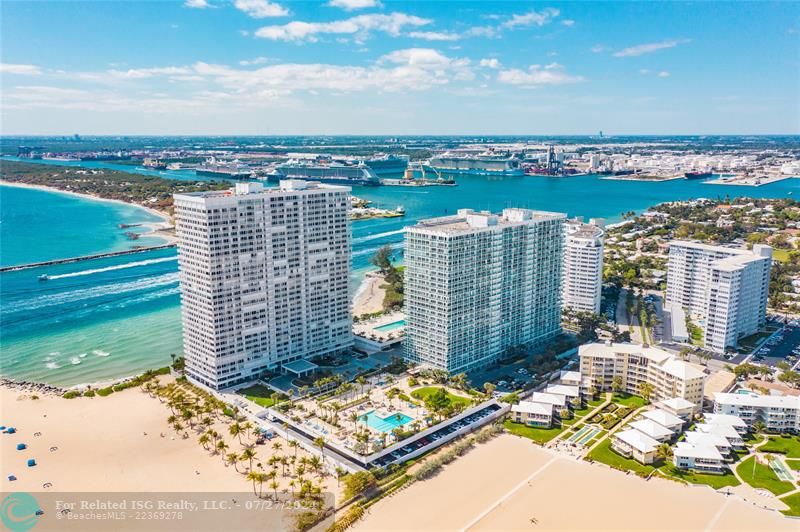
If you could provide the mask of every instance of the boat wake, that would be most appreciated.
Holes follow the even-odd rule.
[[[353,244],[379,239],[384,237],[396,235],[404,233],[405,229],[400,229],[398,230],[390,231],[382,233],[355,238],[352,240]]]
[[[175,257],[166,257],[135,262],[111,266],[107,267],[63,274],[47,276],[49,280],[75,277],[89,275],[111,271],[155,264],[172,261],[175,261],[179,258]]]

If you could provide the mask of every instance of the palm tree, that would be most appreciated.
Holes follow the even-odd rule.
[[[663,443],[656,449],[656,456],[666,462],[670,460],[673,456],[673,450],[671,446],[667,443]]]
[[[337,482],[337,487],[339,486],[341,478],[345,476],[347,472],[342,468],[338,466],[335,469],[336,476]]]
[[[228,453],[225,458],[226,463],[229,465],[233,465],[236,471],[238,472],[238,455],[234,452],[230,453]]]
[[[257,497],[261,498],[261,486],[266,479],[266,474],[259,472],[251,470],[247,475],[247,479],[253,481],[253,487],[254,493]],[[258,492],[256,492],[256,483],[260,484]]]
[[[761,421],[757,421],[753,424],[752,428],[754,433],[760,433],[764,431],[766,427],[766,425]]]
[[[217,442],[216,447],[217,453],[221,453],[225,451],[228,447],[224,440],[221,440]]]
[[[278,451],[282,448],[282,444],[279,442],[275,442],[273,445],[273,449],[276,451]]]
[[[612,381],[612,391],[615,393],[619,393],[622,389],[622,380],[621,376],[615,376]]]
[[[349,420],[353,423],[354,427],[354,429],[357,429],[357,423],[359,418],[359,414],[357,412],[353,411],[349,416]]]
[[[238,422],[234,422],[234,423],[230,425],[229,430],[230,435],[234,437],[238,437],[240,445],[242,443],[241,440],[242,427],[241,426]]]
[[[483,386],[485,392],[487,396],[487,397],[491,397],[496,388],[494,384],[490,382],[486,382]]]
[[[296,440],[289,440],[287,444],[288,446],[293,448],[294,450],[294,455],[296,458],[297,452],[297,450],[299,446],[299,442]]]
[[[202,445],[204,449],[208,450],[208,445],[210,438],[208,434],[204,432],[199,438],[198,442]]]
[[[655,387],[649,382],[644,381],[639,384],[639,392],[642,397],[645,401],[645,403],[649,403],[651,395]]]
[[[249,469],[252,470],[252,462],[255,457],[256,457],[256,453],[252,450],[254,449],[247,447],[249,448],[245,448],[241,455],[241,458],[244,462],[244,460],[248,460],[249,462]]]
[[[277,500],[277,490],[279,486],[278,482],[274,480],[270,482],[270,488],[274,489],[273,490],[275,499]]]
[[[322,461],[324,462],[325,458],[324,451],[325,441],[323,437],[318,437],[314,439],[314,443],[318,448],[319,446],[322,457]]]

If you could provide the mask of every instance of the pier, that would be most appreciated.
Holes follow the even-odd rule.
[[[0,268],[0,273],[23,270],[45,266],[64,264],[78,262],[95,259],[106,258],[141,253],[151,251],[176,247],[176,243],[172,243],[154,246],[144,247],[134,249],[83,256],[61,259],[4,267]]]

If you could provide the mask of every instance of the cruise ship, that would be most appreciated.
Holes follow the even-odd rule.
[[[389,155],[380,155],[367,159],[361,161],[372,170],[378,178],[389,177],[402,177],[409,165],[409,156],[397,155],[387,154]]]
[[[458,155],[446,153],[430,159],[428,165],[443,174],[454,175],[506,176],[524,176],[524,171],[519,158],[512,156],[504,156],[493,154],[484,154],[475,156],[469,155]]]
[[[274,172],[268,175],[268,181],[275,182],[285,179],[294,179],[315,181],[333,184],[356,185],[376,186],[381,184],[380,179],[372,169],[363,162],[356,164],[345,164],[337,162],[326,163],[291,160],[276,166]]]
[[[244,179],[252,177],[253,173],[253,169],[236,161],[232,162],[218,162],[213,156],[204,163],[196,167],[195,172],[198,176],[232,179]]]

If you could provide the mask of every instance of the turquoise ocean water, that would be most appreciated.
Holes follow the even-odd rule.
[[[174,249],[0,274],[0,375],[64,385],[102,381],[137,373],[170,362],[170,353],[181,353],[181,335],[176,255]],[[355,187],[353,193],[390,209],[403,204],[407,217],[353,222],[353,292],[369,267],[368,258],[380,247],[388,243],[399,251],[402,247],[402,228],[418,219],[453,213],[459,208],[498,210],[512,206],[567,212],[570,216],[599,217],[618,222],[623,211],[641,211],[654,204],[670,200],[722,196],[789,197],[800,194],[800,181],[792,179],[757,188],[713,185],[683,180],[656,183],[603,180],[595,176],[560,178],[531,176],[511,179],[459,178],[457,187]],[[2,187],[0,193],[0,261],[3,265],[110,250],[130,243],[118,239],[117,223],[147,220],[147,213],[139,209],[73,198],[64,206],[64,195]],[[52,279],[41,283],[37,277],[45,273]]]

